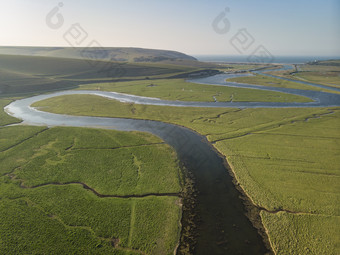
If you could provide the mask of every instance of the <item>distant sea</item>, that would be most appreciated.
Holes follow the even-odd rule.
[[[312,62],[316,60],[340,59],[340,56],[333,56],[335,57],[329,56],[274,56],[274,58],[273,63],[288,64],[302,64],[308,62]],[[199,61],[210,62],[219,62],[240,63],[249,63],[247,59],[250,56],[246,55],[195,55],[193,56],[199,60]]]

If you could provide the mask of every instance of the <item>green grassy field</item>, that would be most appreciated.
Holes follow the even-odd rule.
[[[139,79],[164,78],[199,70],[206,67],[204,65],[196,66],[177,65],[176,62],[172,63],[131,63],[123,62],[95,61],[83,59],[74,59],[49,57],[29,56],[0,55],[0,97],[6,97],[20,95],[75,88],[84,83],[99,82],[111,82],[123,79],[132,80]]]
[[[273,67],[273,65],[265,64],[249,64],[241,63],[239,64],[235,63],[231,64],[224,63],[226,64],[217,63],[218,67],[219,65],[219,70],[224,71],[230,72],[239,71],[245,71],[253,69],[272,67]]]
[[[124,104],[116,101],[94,96],[74,95],[50,99],[36,103],[36,106],[44,107],[47,111],[77,115],[142,118],[161,120],[186,126],[193,129],[206,136],[221,153],[225,155],[236,177],[237,181],[256,206],[261,209],[261,217],[268,233],[271,244],[276,254],[336,254],[340,252],[338,225],[340,216],[339,173],[339,144],[340,108],[331,108],[245,109],[216,109],[165,107]]]
[[[181,209],[179,195],[182,185],[182,175],[175,152],[159,138],[146,133],[77,128],[53,128],[26,126],[0,127],[0,254],[161,254],[172,254],[179,239]],[[84,189],[83,184],[87,185],[91,189]],[[146,195],[145,197],[137,197],[133,195]],[[101,197],[97,195],[107,195],[111,197]],[[154,158],[159,158],[155,163]]]
[[[20,122],[20,121],[15,118],[14,118],[10,116],[6,113],[5,114],[4,110],[3,110],[5,106],[9,104],[12,100],[6,99],[0,99],[0,109],[1,107],[0,114],[0,126],[9,125],[7,124],[12,124]]]
[[[307,90],[312,90],[319,91],[330,92],[334,93],[334,91],[317,87],[307,85],[290,81],[288,81],[276,78],[266,76],[257,74],[256,76],[239,77],[228,79],[228,81],[235,82],[251,84],[267,86],[274,87],[278,87],[289,88]],[[292,75],[286,76],[288,75],[281,75],[285,77],[294,79],[295,78],[290,76]],[[275,72],[271,72],[272,74],[277,75],[277,73]]]
[[[339,135],[340,113],[339,109],[328,115],[319,114],[319,118],[312,118],[307,121],[302,120],[280,126],[269,130],[252,132],[248,135],[232,139],[218,141],[216,147],[226,155],[236,174],[238,181],[254,203],[270,211],[262,211],[261,216],[268,233],[273,248],[276,254],[338,254],[340,250],[339,233],[340,213],[339,203],[340,199],[339,189],[340,179]]]
[[[161,50],[127,47],[110,47],[100,48],[92,47],[94,48],[78,47],[77,48],[71,47],[26,47],[0,46],[0,54],[2,54],[32,56],[38,56],[53,57],[77,59],[82,59],[86,58],[98,60],[106,60],[130,62],[141,62],[141,60],[145,60],[145,62],[149,62],[178,61],[184,61],[186,60],[194,62],[196,59],[180,52],[165,50]]]
[[[162,80],[154,80],[150,81],[146,80],[140,81],[134,81],[110,83],[98,83],[85,85],[81,85],[78,89],[84,89],[110,91],[118,92],[143,96],[153,97],[170,100],[189,101],[215,101],[215,99],[218,101],[249,101],[272,102],[310,102],[311,100],[305,97],[282,93],[277,92],[253,90],[251,89],[235,88],[223,86],[217,86],[189,83],[182,79],[164,79]]]
[[[314,83],[322,84],[330,86],[339,87],[340,87],[340,72],[300,72],[294,75],[295,78],[298,78],[302,80]]]
[[[250,90],[250,89],[233,88],[186,83],[183,79],[165,79],[165,78],[179,75],[183,75],[195,71],[202,70],[205,65],[197,66],[192,66],[180,65],[176,62],[172,63],[133,63],[94,61],[79,59],[56,58],[50,57],[1,55],[0,62],[0,97],[4,97],[22,95],[29,95],[37,93],[75,88],[79,87],[83,89],[98,89],[136,94],[137,95],[156,97],[173,100],[198,101],[214,101],[215,99],[219,101],[258,101],[271,102],[275,101],[280,102],[309,102],[310,100],[304,97],[275,92]],[[123,82],[118,82],[121,80],[130,80]]]
[[[340,60],[330,60],[328,61],[321,61],[316,63],[312,63],[308,64],[298,65],[298,72],[292,72],[291,70],[287,71],[276,71],[270,72],[271,74],[281,76],[292,79],[300,80],[324,85],[334,87],[340,87]]]
[[[304,109],[300,108],[282,109],[248,109],[218,108],[174,107],[143,105],[128,103],[121,103],[117,101],[93,95],[69,95],[65,96],[61,96],[37,102],[32,105],[42,110],[57,113],[66,113],[72,115],[91,116],[114,117],[127,117],[139,119],[150,119],[173,123],[190,127],[207,136],[212,141],[229,137],[235,137],[249,132],[255,128],[259,129],[275,127],[281,124],[299,119],[300,118],[295,116],[305,116],[306,118],[317,111],[311,108]]]
[[[178,66],[174,65],[169,65],[142,63],[113,62],[107,61],[94,61],[82,59],[57,58],[51,57],[25,56],[1,55],[0,62],[0,69],[13,73],[36,76],[39,78],[81,78],[85,79],[106,78],[116,78],[142,76],[149,76],[165,74],[173,74],[189,70],[195,70],[195,68]],[[107,77],[108,73],[112,76]]]
[[[121,132],[81,128],[53,128],[24,126],[2,127],[19,121],[0,110],[0,254],[23,253],[28,250],[35,254],[47,253],[52,254],[172,254],[179,237],[181,210],[178,194],[181,190],[183,183],[175,152],[158,138],[147,134],[132,132]],[[235,109],[162,107],[128,104],[91,95],[73,95],[53,98],[36,103],[35,106],[47,111],[77,115],[153,119],[186,126],[206,136],[227,159],[235,175],[236,180],[251,200],[261,211],[260,215],[275,254],[340,254],[339,226],[340,220],[339,193],[340,159],[339,144],[340,108]],[[163,80],[159,79],[196,70],[204,66],[173,63],[113,63],[103,69],[103,61],[89,62],[82,60],[42,57],[4,56],[0,57],[0,96],[5,97],[11,94],[32,93],[76,87],[83,89],[98,89],[173,100],[198,101],[239,101],[308,102],[307,98],[280,93],[185,83],[183,79]],[[337,86],[339,65],[332,61],[313,65],[303,65],[295,78]],[[235,78],[244,83],[293,88],[322,90],[314,87],[258,75],[254,77]],[[250,69],[249,65],[231,65],[232,70]],[[0,107],[7,105],[12,99],[0,99]],[[166,196],[152,195],[137,197],[151,193],[162,194]],[[118,82],[122,78],[136,81]],[[279,73],[284,76],[295,77],[289,74]],[[111,197],[101,197],[97,194],[107,195]],[[91,188],[85,190],[83,184]]]
[[[295,214],[283,212],[279,212],[274,214],[263,211],[261,213],[261,217],[268,231],[272,247],[276,254],[339,254],[339,227],[340,221],[339,216],[320,215],[316,214],[314,215],[301,213]]]

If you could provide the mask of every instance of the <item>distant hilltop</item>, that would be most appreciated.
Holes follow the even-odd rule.
[[[5,46],[0,46],[0,54],[13,55],[35,56],[58,57],[63,58],[84,59],[82,58],[97,60],[105,60],[127,62],[155,62],[188,61],[197,61],[197,59],[191,56],[175,51],[138,48],[120,47],[107,47],[103,48],[91,47],[87,48],[57,47],[27,47]]]

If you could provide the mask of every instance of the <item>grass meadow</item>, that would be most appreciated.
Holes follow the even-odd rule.
[[[26,126],[5,126],[19,121],[0,110],[0,254],[23,254],[28,251],[33,254],[172,254],[179,239],[181,211],[180,198],[176,195],[182,190],[182,176],[175,152],[160,139],[147,133],[77,128],[53,128]],[[91,95],[68,95],[38,102],[33,105],[47,111],[74,115],[152,119],[186,126],[204,135],[227,160],[235,176],[237,182],[260,211],[260,216],[275,254],[340,254],[339,230],[340,218],[339,196],[340,156],[340,108],[319,108],[251,109],[170,107],[130,104]],[[99,89],[172,100],[195,101],[219,101],[309,102],[308,98],[274,92],[186,83],[183,79],[159,79],[198,70],[204,66],[191,67],[183,65],[132,63],[113,63],[103,69],[102,61],[88,62],[81,60],[44,57],[2,56],[0,60],[0,108],[11,102],[6,96],[78,87],[82,89]],[[339,67],[332,63],[301,66],[301,71],[294,75],[282,72],[282,76],[337,86]],[[290,88],[328,91],[323,89],[260,75],[250,77],[242,77],[229,80],[247,83]],[[233,65],[222,68],[244,69],[250,66]],[[100,64],[94,69],[90,64]],[[131,81],[116,81],[123,78]]]
[[[298,65],[298,72],[284,71],[276,71],[270,72],[271,74],[285,77],[287,78],[310,82],[312,83],[321,84],[332,87],[340,87],[340,60],[331,60],[329,61],[321,61],[317,63]],[[325,91],[327,90],[322,90]]]
[[[303,84],[294,82],[292,81],[288,81],[272,77],[264,76],[265,75],[256,74],[255,76],[239,77],[228,79],[228,81],[233,82],[245,83],[250,84],[267,86],[274,87],[290,88],[294,89],[309,90],[328,92],[334,93],[335,92],[327,89],[326,89],[308,85]],[[287,76],[288,75],[282,75],[285,77],[289,78],[294,79],[294,76],[291,77],[291,75]],[[272,71],[272,74],[276,75],[276,73]]]
[[[227,86],[218,86],[198,84],[189,83],[182,79],[157,79],[155,80],[129,81],[125,82],[105,83],[97,83],[85,85],[81,85],[78,89],[88,89],[119,92],[124,93],[142,96],[153,97],[169,100],[190,101],[206,101],[214,102],[216,100],[221,102],[224,101],[249,101],[272,102],[310,102],[311,100],[305,97],[285,93],[266,91],[261,91],[252,89],[225,87]]]
[[[1,110],[0,111],[0,126],[3,126],[20,122],[20,121],[15,118],[10,116],[6,113],[3,110],[4,107],[9,104],[12,100],[6,99],[0,99],[0,106]]]
[[[30,95],[38,93],[76,88],[81,84],[95,82],[116,82],[120,80],[127,80],[159,78],[164,78],[187,73],[207,68],[202,62],[200,66],[189,66],[164,63],[134,63],[79,59],[74,59],[53,57],[0,55],[0,98],[13,97],[20,95]]]
[[[323,84],[329,86],[338,87],[339,89],[340,85],[340,71],[338,72],[300,72],[294,75],[294,77],[299,79],[302,80],[314,83]]]
[[[340,250],[338,228],[340,213],[339,203],[340,199],[339,192],[340,155],[339,144],[340,108],[239,109],[220,108],[214,109],[147,106],[120,103],[116,101],[89,95],[73,95],[54,98],[36,103],[35,106],[43,107],[47,111],[77,115],[81,115],[154,119],[179,124],[191,128],[206,136],[227,159],[235,175],[237,181],[252,201],[261,211],[261,218],[268,234],[272,247],[276,254],[338,254]]]
[[[231,64],[223,63],[218,63],[220,70],[225,71],[246,71],[252,69],[266,68],[268,67],[272,68],[273,66],[274,65],[262,64],[254,64],[238,63],[240,64],[235,63]]]
[[[176,153],[160,139],[147,133],[133,132],[121,132],[110,130],[80,128],[13,126],[14,127],[0,127],[0,254],[75,254],[161,254],[172,254],[179,240],[181,212],[180,199],[177,195],[182,190],[182,175],[177,160]],[[85,190],[83,183],[92,189]],[[97,193],[111,197],[99,197]],[[173,192],[173,196],[166,195]]]

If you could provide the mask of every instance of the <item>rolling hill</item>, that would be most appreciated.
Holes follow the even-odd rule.
[[[182,61],[186,64],[179,65],[174,63],[170,64],[162,62],[152,63],[118,62],[106,60],[100,60],[78,59],[44,56],[4,55],[0,55],[0,97],[5,96],[67,89],[74,88],[81,84],[87,83],[104,82],[114,82],[128,80],[137,80],[167,78],[171,78],[180,76],[187,77],[196,72],[200,72],[206,70],[205,72],[210,73],[210,69],[201,69],[209,67],[198,61],[194,60],[190,60]],[[191,65],[191,63],[197,63],[197,65]]]
[[[186,54],[174,51],[138,48],[118,47],[110,47],[100,48],[96,47],[86,48],[81,47],[77,48],[67,47],[0,47],[0,54],[13,55],[38,56],[56,57],[78,59],[107,60],[125,62],[152,62],[175,61],[197,61],[197,59]]]

